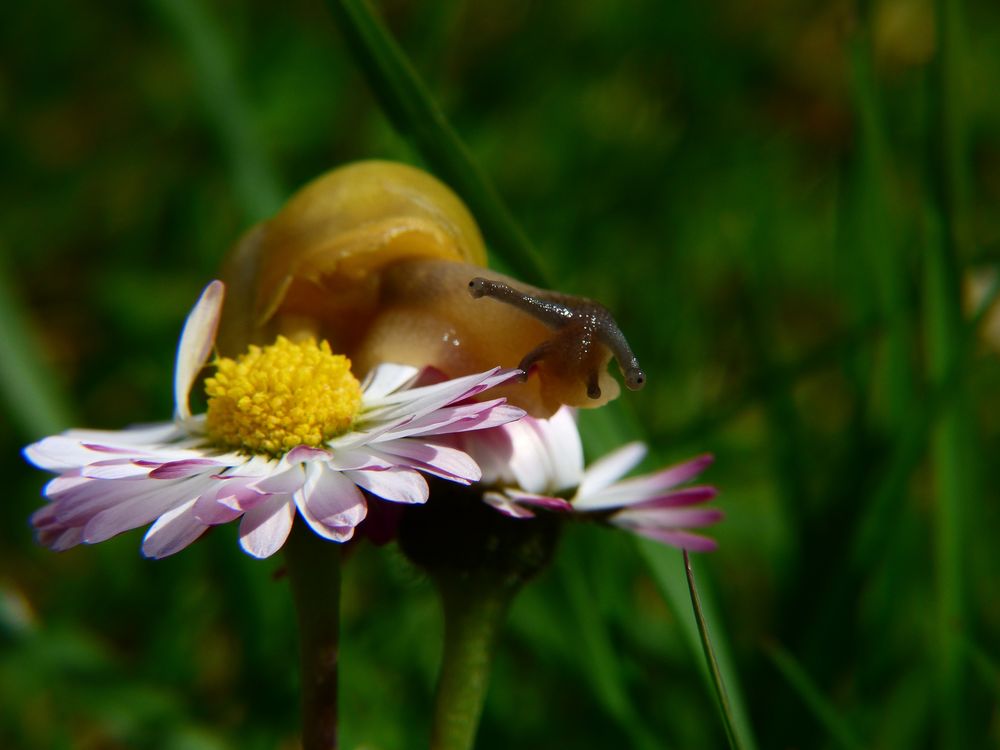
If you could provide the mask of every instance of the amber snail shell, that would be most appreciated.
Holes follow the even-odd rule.
[[[433,366],[451,378],[496,367],[517,367],[529,352],[543,351],[525,382],[507,386],[503,395],[535,416],[547,417],[562,405],[599,406],[619,393],[617,382],[606,372],[612,352],[597,339],[564,336],[553,346],[553,330],[530,313],[497,299],[475,299],[469,292],[473,279],[495,280],[498,286],[520,290],[530,299],[573,299],[527,286],[485,268],[487,259],[482,236],[468,209],[448,187],[426,172],[398,163],[366,160],[327,172],[298,191],[274,217],[250,229],[233,249],[222,270],[229,291],[218,339],[221,354],[238,354],[250,343],[267,343],[280,333],[292,337],[311,336],[328,340],[333,349],[349,355],[359,376],[380,362]]]

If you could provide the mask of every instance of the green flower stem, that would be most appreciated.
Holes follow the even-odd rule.
[[[341,545],[321,539],[301,521],[297,519],[285,547],[285,554],[299,626],[300,642],[302,733],[303,750],[329,750],[337,747],[337,680],[339,657],[339,629],[340,567]]]
[[[430,750],[472,750],[488,687],[490,669],[499,633],[505,621],[508,608],[518,587],[505,587],[501,581],[482,580],[485,576],[439,576],[438,582],[444,613],[444,649],[435,702]]]
[[[482,503],[478,490],[442,481],[433,481],[428,503],[407,508],[400,523],[398,541],[404,556],[427,573],[439,591],[444,617],[444,647],[433,716],[430,750],[471,750],[485,701],[494,650],[511,601],[524,584],[550,563],[558,539],[559,525],[547,519],[511,519]]]

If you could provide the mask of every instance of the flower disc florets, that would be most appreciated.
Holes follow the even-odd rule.
[[[236,359],[221,358],[216,361],[216,374],[205,381],[208,400],[206,429],[210,438],[219,445],[253,454],[278,456],[300,445],[319,447],[326,441],[349,430],[362,404],[362,390],[359,382],[351,373],[349,360],[342,355],[334,355],[326,341],[305,340],[296,343],[280,335],[274,344],[264,347],[251,346],[248,351]]]

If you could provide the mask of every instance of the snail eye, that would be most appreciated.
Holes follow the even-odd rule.
[[[469,291],[472,297],[476,298],[480,298],[486,295],[488,290],[486,280],[480,277],[476,277],[469,281],[468,286]]]
[[[628,369],[625,378],[626,387],[632,390],[640,390],[645,384],[645,373],[639,368],[633,367]]]

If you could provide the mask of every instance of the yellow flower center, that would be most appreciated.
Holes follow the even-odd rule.
[[[359,412],[361,404],[361,386],[350,370],[350,361],[342,355],[333,355],[326,340],[318,344],[312,339],[295,343],[280,335],[275,344],[261,348],[254,345],[237,359],[220,358],[215,362],[216,374],[205,381],[208,396],[207,431],[211,439],[228,448],[278,456],[299,445],[320,446],[327,440],[347,430]]]

